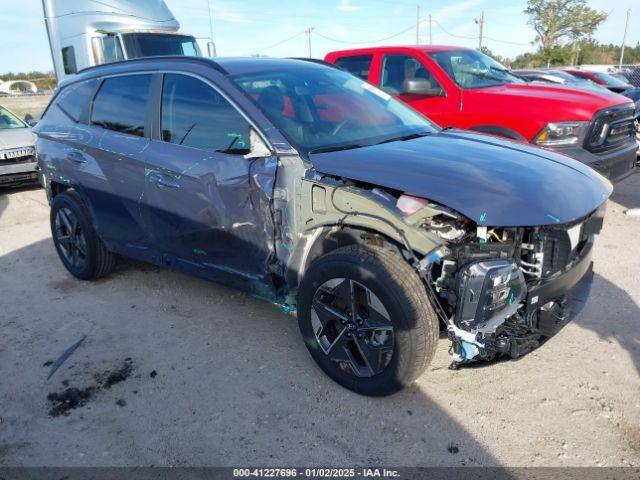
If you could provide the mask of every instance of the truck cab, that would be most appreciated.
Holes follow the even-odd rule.
[[[58,82],[71,75],[87,67],[135,58],[170,55],[202,56],[195,37],[179,33],[180,25],[163,1],[151,0],[119,0],[108,2],[87,2],[80,0],[43,0],[44,16],[55,70]]]
[[[526,82],[486,55],[473,49],[451,46],[405,46],[401,47],[377,47],[328,53],[325,60],[358,76],[404,102],[442,126],[468,129],[526,142],[553,149],[570,156],[592,167],[614,182],[631,174],[635,168],[637,145],[634,139],[634,106],[628,98],[606,91],[598,92],[580,90],[562,86],[530,84]]]

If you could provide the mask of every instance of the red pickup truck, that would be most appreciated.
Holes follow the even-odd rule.
[[[442,126],[463,128],[528,142],[564,153],[594,168],[613,181],[617,181],[634,172],[638,146],[636,142],[634,120],[635,106],[628,98],[607,91],[593,92],[556,86],[526,83],[493,59],[476,50],[450,46],[406,46],[402,47],[377,47],[328,53],[325,60],[356,75],[408,104]]]

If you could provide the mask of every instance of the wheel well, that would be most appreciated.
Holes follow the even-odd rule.
[[[472,131],[494,135],[510,139],[515,140],[527,142],[526,138],[519,133],[511,129],[505,127],[492,125],[481,125],[470,128]]]
[[[408,255],[405,248],[390,238],[377,232],[357,227],[336,225],[332,227],[324,227],[308,234],[306,243],[302,244],[298,255],[290,264],[286,275],[288,285],[297,287],[305,272],[316,259],[336,249],[351,245],[373,245],[383,248],[397,254],[400,258],[407,259]]]
[[[58,182],[52,181],[50,183],[51,198],[53,198],[59,194],[70,189],[71,187],[67,185]]]

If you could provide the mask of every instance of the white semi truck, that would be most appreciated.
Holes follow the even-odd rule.
[[[56,75],[58,82],[84,68],[96,65],[134,58],[165,55],[202,55],[194,36],[179,33],[180,25],[164,2],[160,0],[42,0],[45,20]],[[214,55],[213,43],[209,42],[207,46],[210,55]]]

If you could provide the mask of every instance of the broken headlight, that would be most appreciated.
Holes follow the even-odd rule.
[[[549,147],[568,146],[579,145],[584,141],[589,124],[589,122],[579,122],[565,122],[549,123],[538,135],[535,139],[534,143],[541,146]]]
[[[492,332],[506,319],[515,313],[519,304],[526,295],[527,290],[524,277],[518,266],[512,260],[486,260],[472,263],[465,268],[459,276],[458,285],[458,302],[456,314],[456,322],[461,329]]]

